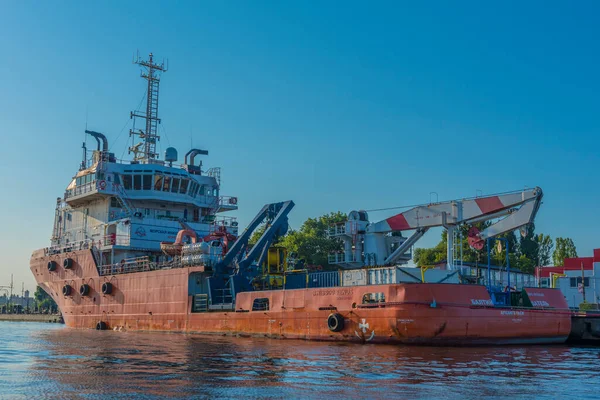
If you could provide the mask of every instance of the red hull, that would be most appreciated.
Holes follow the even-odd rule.
[[[105,276],[99,275],[90,251],[84,250],[62,255],[46,256],[41,250],[34,253],[31,260],[31,269],[38,282],[57,302],[69,327],[94,329],[101,320],[111,329],[169,331],[215,334],[241,335],[318,340],[419,344],[461,344],[558,343],[564,342],[570,333],[571,318],[562,294],[556,289],[526,289],[532,301],[547,308],[496,308],[489,306],[490,298],[485,287],[474,285],[442,284],[400,284],[249,292],[237,294],[236,312],[192,312],[192,296],[188,294],[188,283],[198,273],[202,272],[202,267],[181,268]],[[343,329],[333,333],[326,324],[330,313],[338,313],[344,318]],[[269,299],[269,311],[251,311],[253,302],[256,298]],[[363,295],[373,293],[385,297],[385,303],[363,304]],[[112,282],[114,289],[112,295],[103,295],[100,288],[104,282]],[[71,269],[62,269],[62,261],[67,256],[76,261]],[[91,286],[88,296],[81,296],[78,291],[83,282]],[[62,287],[66,284],[72,286],[75,292],[69,296],[62,296]],[[47,262],[55,260],[58,266],[55,272],[47,271]]]

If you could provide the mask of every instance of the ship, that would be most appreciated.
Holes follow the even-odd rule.
[[[33,251],[29,266],[37,282],[59,305],[65,324],[71,328],[125,331],[156,331],[366,343],[449,345],[563,343],[570,333],[571,316],[564,298],[558,289],[536,287],[533,282],[521,280],[510,269],[508,256],[505,270],[495,270],[490,267],[489,254],[502,233],[527,229],[537,214],[543,194],[539,187],[492,195],[419,205],[378,222],[370,222],[367,211],[351,211],[344,222],[332,226],[326,233],[340,244],[340,251],[330,255],[328,270],[309,269],[292,253],[274,243],[286,233],[293,200],[266,204],[241,233],[236,218],[226,213],[238,210],[238,197],[221,195],[221,168],[206,168],[196,158],[209,155],[207,150],[191,148],[180,165],[176,148],[166,148],[162,161],[157,151],[159,136],[158,98],[160,78],[167,68],[150,54],[148,59],[137,58],[147,90],[146,111],[132,111],[133,126],[129,135],[141,141],[130,146],[130,160],[119,160],[111,153],[106,134],[86,129],[97,145],[89,158],[85,142],[80,168],[69,182],[62,197],[57,198],[50,246]],[[413,246],[430,228],[443,227],[447,232],[447,261],[439,268],[409,267]],[[477,250],[488,247],[488,269],[466,267],[462,262],[462,239],[466,226],[469,245]]]

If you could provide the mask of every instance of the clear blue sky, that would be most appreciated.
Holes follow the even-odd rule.
[[[131,61],[134,51],[169,58],[170,71],[163,76],[160,111],[165,130],[160,151],[172,144],[184,155],[191,144],[210,150],[205,166],[223,166],[223,195],[239,195],[242,226],[267,202],[291,198],[298,204],[290,221],[296,229],[305,218],[336,210],[367,209],[426,202],[433,190],[444,200],[539,185],[545,190],[545,201],[537,220],[537,232],[572,237],[581,255],[591,255],[592,248],[600,246],[598,201],[600,57],[599,2],[429,2],[418,5],[399,2],[263,2],[259,1],[195,2],[60,2],[4,1],[0,15],[0,176],[1,182],[0,285],[8,283],[12,271],[19,286],[34,287],[28,264],[31,250],[48,245],[56,196],[61,196],[79,162],[87,112],[88,128],[107,133],[113,151],[120,157],[127,145],[127,129],[116,139],[144,92],[144,85]],[[423,247],[436,243],[440,236],[434,232],[420,242]],[[390,214],[371,214],[374,221]]]

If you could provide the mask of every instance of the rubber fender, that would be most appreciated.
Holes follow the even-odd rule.
[[[63,262],[63,265],[65,269],[71,269],[73,265],[73,259],[69,258],[65,258]]]
[[[47,265],[48,271],[52,272],[56,270],[57,266],[57,263],[54,261],[49,261]]]
[[[327,322],[328,326],[328,328],[333,332],[340,332],[344,327],[344,318],[341,314],[337,313],[333,313],[328,316]]]
[[[96,330],[106,330],[108,327],[108,325],[103,321],[99,321],[96,326]]]
[[[90,286],[87,284],[82,284],[80,287],[80,291],[79,291],[81,296],[86,296],[89,294],[90,290]]]
[[[102,286],[102,293],[106,295],[111,294],[113,290],[113,285],[109,282],[104,282]]]
[[[72,292],[72,287],[70,285],[66,285],[62,287],[62,292],[64,296],[70,296]]]

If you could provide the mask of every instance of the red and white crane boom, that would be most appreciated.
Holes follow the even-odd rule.
[[[447,262],[449,268],[453,269],[454,231],[460,225],[489,221],[493,222],[480,232],[476,228],[469,231],[469,243],[472,247],[481,249],[486,239],[520,228],[533,222],[540,206],[543,195],[540,187],[486,196],[441,202],[418,206],[378,222],[369,223],[366,212],[350,212],[346,230],[360,233],[364,242],[364,249],[360,244],[355,234],[351,239],[349,234],[338,235],[345,243],[346,260],[351,254],[354,264],[363,262],[358,258],[363,250],[364,265],[388,265],[398,261],[431,227],[445,227],[448,232]],[[416,230],[413,235],[396,246],[392,252],[389,247],[390,240],[384,239],[389,232]],[[355,253],[351,253],[354,247]]]

